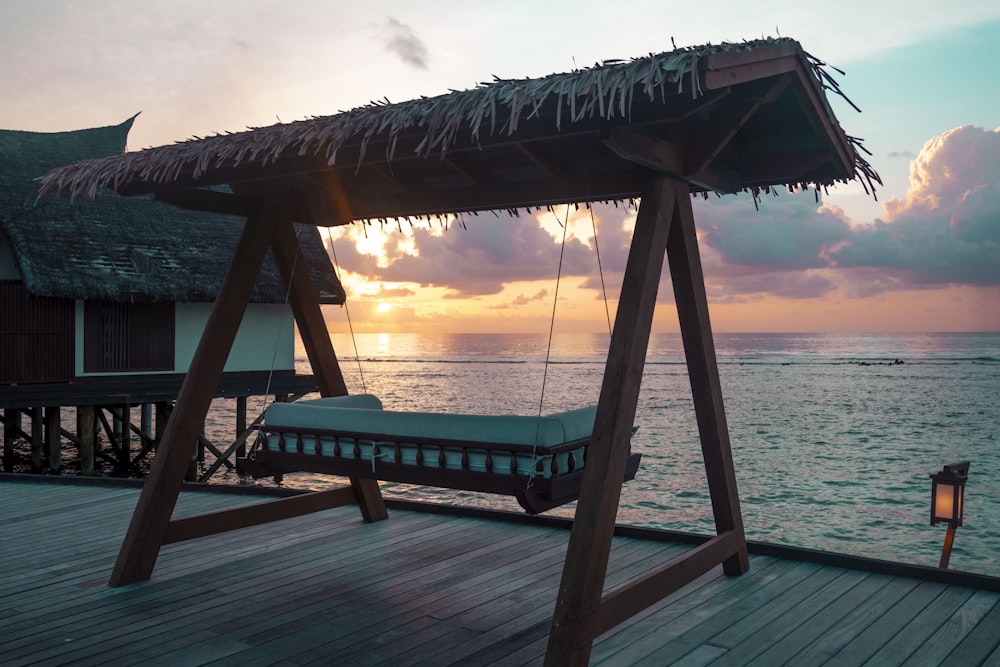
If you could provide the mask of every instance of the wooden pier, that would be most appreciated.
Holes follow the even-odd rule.
[[[26,482],[0,475],[0,665],[90,665],[109,664],[182,665],[510,665],[542,663],[569,533],[565,521],[437,507],[434,513],[390,502],[391,520],[363,525],[355,508],[345,507],[163,548],[152,580],[119,588],[105,585],[140,489],[107,483]],[[1000,665],[1000,579],[750,543],[751,569],[744,577],[726,577],[719,566],[596,640],[591,664],[616,665],[938,665]],[[620,529],[613,543],[606,591],[693,547],[693,536],[638,529]],[[263,498],[245,493],[184,490],[180,497],[177,515],[188,515],[258,502]]]
[[[0,424],[3,446],[2,471],[7,472],[42,472],[62,474],[64,446],[69,446],[82,475],[107,474],[121,476],[141,476],[156,450],[163,428],[176,400],[185,376],[182,372],[158,375],[86,377],[67,382],[0,385]],[[287,371],[226,373],[221,377],[215,397],[234,399],[234,410],[228,418],[232,420],[233,438],[222,443],[203,430],[199,437],[198,457],[187,474],[190,481],[207,481],[220,469],[234,470],[236,457],[245,455],[247,439],[255,432],[257,414],[248,414],[248,397],[269,396],[276,400],[292,400],[317,390],[316,377]],[[75,412],[75,429],[67,429],[62,420],[67,410]],[[15,453],[19,445],[30,449],[28,460],[17,463]]]

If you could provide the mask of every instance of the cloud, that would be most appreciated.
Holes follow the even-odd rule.
[[[389,33],[386,42],[386,50],[397,56],[405,63],[413,67],[421,69],[427,69],[428,50],[425,44],[416,34],[409,25],[403,23],[392,17],[386,19],[385,27]]]
[[[948,131],[928,141],[910,167],[910,188],[904,200],[894,198],[884,204],[885,218],[854,229],[845,244],[829,255],[838,268],[882,269],[888,286],[905,285],[915,287],[941,286],[950,284],[1000,285],[1000,130],[990,131],[968,125]]]
[[[888,155],[889,158],[898,158],[913,159],[917,157],[912,151],[906,150],[900,151],[891,151]]]
[[[527,296],[523,294],[520,294],[513,300],[511,305],[518,306],[522,306],[537,301],[545,299],[550,293],[548,289],[542,289],[532,296]]]
[[[854,225],[841,208],[819,201],[813,192],[784,193],[763,199],[756,208],[748,195],[694,201],[706,286],[713,303],[743,303],[769,296],[792,299],[814,299],[841,292],[855,296],[870,296],[893,291],[931,289],[958,284],[987,286],[1000,284],[1000,133],[964,126],[929,140],[911,166],[911,186],[905,197],[886,202],[884,219]],[[376,281],[407,282],[449,289],[448,299],[497,294],[508,284],[541,279],[555,284],[561,246],[531,215],[513,216],[503,213],[466,217],[467,230],[456,224],[446,231],[416,228],[407,233],[388,235],[382,255],[364,254],[351,245],[341,246],[340,257],[343,267]],[[597,203],[592,209],[597,228],[604,286],[612,299],[619,293],[632,237],[633,209]],[[576,224],[564,250],[562,278],[581,278],[578,285],[602,299],[602,282],[586,216],[573,215]],[[665,303],[674,298],[666,269],[658,300]],[[542,293],[512,297],[509,308],[541,298]]]
[[[380,286],[379,291],[371,298],[380,299],[392,299],[409,297],[415,295],[414,291],[410,289],[401,287],[395,288],[385,288],[384,286]]]
[[[713,198],[694,202],[696,224],[700,232],[700,250],[709,298],[714,302],[731,303],[742,302],[765,295],[793,298],[813,298],[822,296],[837,289],[837,281],[829,273],[828,253],[845,242],[851,232],[849,222],[840,208],[818,202],[815,192],[782,193],[775,197],[764,197],[756,208],[748,196]],[[661,286],[660,301],[672,300],[672,290],[668,283]]]
[[[724,261],[729,264],[767,269],[790,270],[802,270],[827,266],[824,256],[829,249],[845,240],[849,233],[849,225],[840,209],[818,206],[813,192],[780,195],[774,198],[765,198],[757,209],[748,205],[746,197],[710,200],[698,208],[696,219],[704,234],[704,242],[718,250]]]
[[[451,296],[474,296],[500,293],[506,283],[531,280],[555,280],[558,271],[560,247],[539,225],[535,219],[526,214],[518,218],[505,213],[466,216],[465,228],[455,224],[443,233],[414,226],[410,232],[388,235],[385,247],[386,265],[380,266],[378,256],[360,253],[352,244],[338,247],[338,258],[343,268],[375,280],[389,282],[411,282],[426,286],[444,287],[453,290]],[[563,276],[581,276],[597,269],[589,247],[577,239],[568,239],[563,258]]]

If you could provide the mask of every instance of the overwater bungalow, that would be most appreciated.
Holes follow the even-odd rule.
[[[93,550],[82,575],[37,588],[15,585],[20,603],[61,643],[34,653],[46,660],[156,659],[190,664],[968,664],[999,660],[1000,588],[994,579],[859,560],[849,563],[832,555],[766,549],[746,542],[691,204],[692,195],[748,191],[756,195],[785,187],[821,187],[858,179],[871,188],[877,180],[858,143],[843,131],[825,96],[839,90],[823,66],[791,38],[688,48],[528,80],[497,80],[471,90],[391,105],[379,103],[341,114],[228,134],[58,167],[41,179],[42,195],[98,196],[104,190],[247,220],[149,475],[137,498],[132,488],[98,491],[106,502],[121,502],[118,517],[134,508],[128,528],[86,540]],[[558,203],[641,200],[609,348],[604,381],[585,437],[573,439],[565,417],[514,417],[512,422],[457,419],[382,410],[377,397],[349,397],[312,287],[296,260],[294,222],[327,226],[411,216],[446,216],[492,210],[537,210]],[[199,423],[204,418],[266,252],[272,249],[323,398],[264,415],[268,437],[252,463],[280,474],[290,468],[348,475],[348,485],[264,502],[181,492]],[[666,257],[677,306],[717,534],[688,539],[615,526],[658,284]],[[515,494],[550,481],[548,501],[578,498],[572,522],[484,513],[473,517],[449,506],[431,513],[384,502],[378,480],[386,478]],[[141,647],[88,623],[83,633],[63,619],[99,611],[122,638],[155,631],[159,641]],[[524,443],[520,419],[535,419],[552,441]],[[30,620],[19,626],[13,654],[31,659]],[[46,595],[87,589],[46,613]],[[29,506],[39,495],[17,483],[19,506]],[[123,538],[108,581],[108,543]]]
[[[33,443],[35,468],[61,469],[59,407],[74,406],[91,421],[74,436],[92,441],[93,423],[104,406],[120,415],[134,406],[160,404],[160,412],[173,403],[201,336],[242,228],[239,219],[166,207],[145,198],[126,198],[110,193],[91,201],[40,200],[34,179],[66,162],[122,155],[134,117],[114,126],[55,133],[0,130],[0,335],[0,409],[4,410],[5,470],[11,471],[11,444],[18,435]],[[305,393],[316,386],[311,377],[294,377],[294,324],[273,258],[266,259],[220,379],[218,395],[241,397],[263,393],[269,377],[275,393]],[[316,227],[302,226],[297,230],[313,282],[322,303],[343,304],[344,296]],[[93,470],[93,452],[89,444],[82,463],[84,471]],[[122,426],[108,434],[120,451]],[[148,443],[157,429],[143,428]],[[128,472],[136,453],[121,467]]]

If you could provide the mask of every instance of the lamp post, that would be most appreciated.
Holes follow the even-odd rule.
[[[948,566],[956,528],[963,525],[964,497],[964,490],[971,464],[967,461],[945,465],[941,472],[929,475],[932,481],[931,516],[931,526],[943,522],[949,523],[940,561],[939,568],[946,569]]]

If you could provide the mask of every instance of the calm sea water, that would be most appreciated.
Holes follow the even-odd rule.
[[[1000,334],[719,334],[716,346],[745,524],[751,539],[936,566],[946,529],[929,525],[930,473],[953,461],[971,460],[964,527],[958,530],[951,567],[1000,576]],[[549,363],[545,364],[546,336],[491,334],[446,335],[370,334],[351,337],[333,336],[350,390],[377,394],[388,409],[496,414],[531,414],[556,412],[596,403],[608,344],[607,335],[569,334],[555,337]],[[639,474],[624,490],[618,520],[623,523],[709,533],[714,529],[680,336],[660,333],[651,339],[637,414],[633,449],[644,454]],[[514,499],[438,489],[385,484],[386,496],[518,510]],[[332,482],[323,476],[301,474],[285,477],[287,486],[321,488]],[[571,516],[572,504],[553,513]]]

